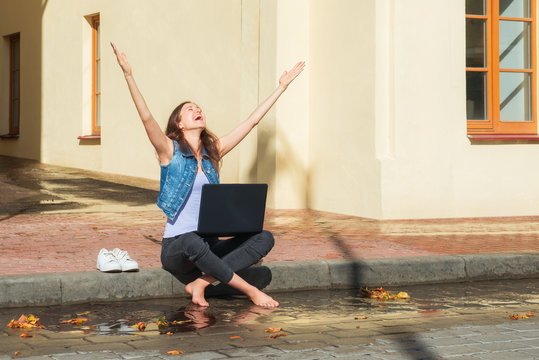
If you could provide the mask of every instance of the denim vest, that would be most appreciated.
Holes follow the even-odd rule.
[[[173,140],[174,146],[173,156],[169,165],[161,166],[160,189],[157,205],[165,214],[169,219],[173,220],[189,195],[197,173],[198,163],[196,158],[188,148],[184,153],[180,148],[177,141]],[[202,155],[201,162],[202,168],[210,183],[214,184],[219,182],[219,175],[215,170],[205,149],[202,147]]]

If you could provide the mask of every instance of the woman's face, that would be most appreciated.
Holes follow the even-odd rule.
[[[205,116],[200,108],[196,104],[192,103],[186,103],[182,108],[179,115],[180,121],[179,119],[178,125],[182,131],[196,129],[205,129]]]

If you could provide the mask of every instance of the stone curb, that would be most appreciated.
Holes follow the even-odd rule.
[[[539,277],[539,253],[433,256],[355,260],[336,260],[286,261],[263,263],[271,270],[272,280],[266,290],[269,292],[316,289],[348,288],[366,286],[397,286],[417,284],[457,282],[476,280],[527,278]],[[165,270],[158,268],[148,268],[135,273],[102,273],[98,271],[4,276],[0,276],[0,307],[15,307],[45,305],[55,305],[96,301],[109,301],[184,295],[183,285]]]

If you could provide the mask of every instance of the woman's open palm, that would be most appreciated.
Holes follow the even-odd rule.
[[[279,84],[282,86],[287,87],[303,70],[305,66],[305,62],[301,61],[296,64],[292,69],[288,71],[284,71],[279,80]]]
[[[111,42],[111,45],[113,49],[116,56],[118,62],[123,71],[125,76],[131,75],[131,68],[127,60],[125,53],[120,54],[118,50],[115,45]]]

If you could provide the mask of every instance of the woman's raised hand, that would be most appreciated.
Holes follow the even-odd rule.
[[[292,69],[288,71],[284,71],[279,80],[279,85],[285,88],[286,89],[291,82],[302,72],[305,66],[305,62],[301,61],[296,64]]]
[[[132,74],[131,68],[124,53],[120,54],[118,50],[115,45],[111,42],[111,45],[113,49],[116,56],[118,62],[124,74],[124,76],[131,76]]]

